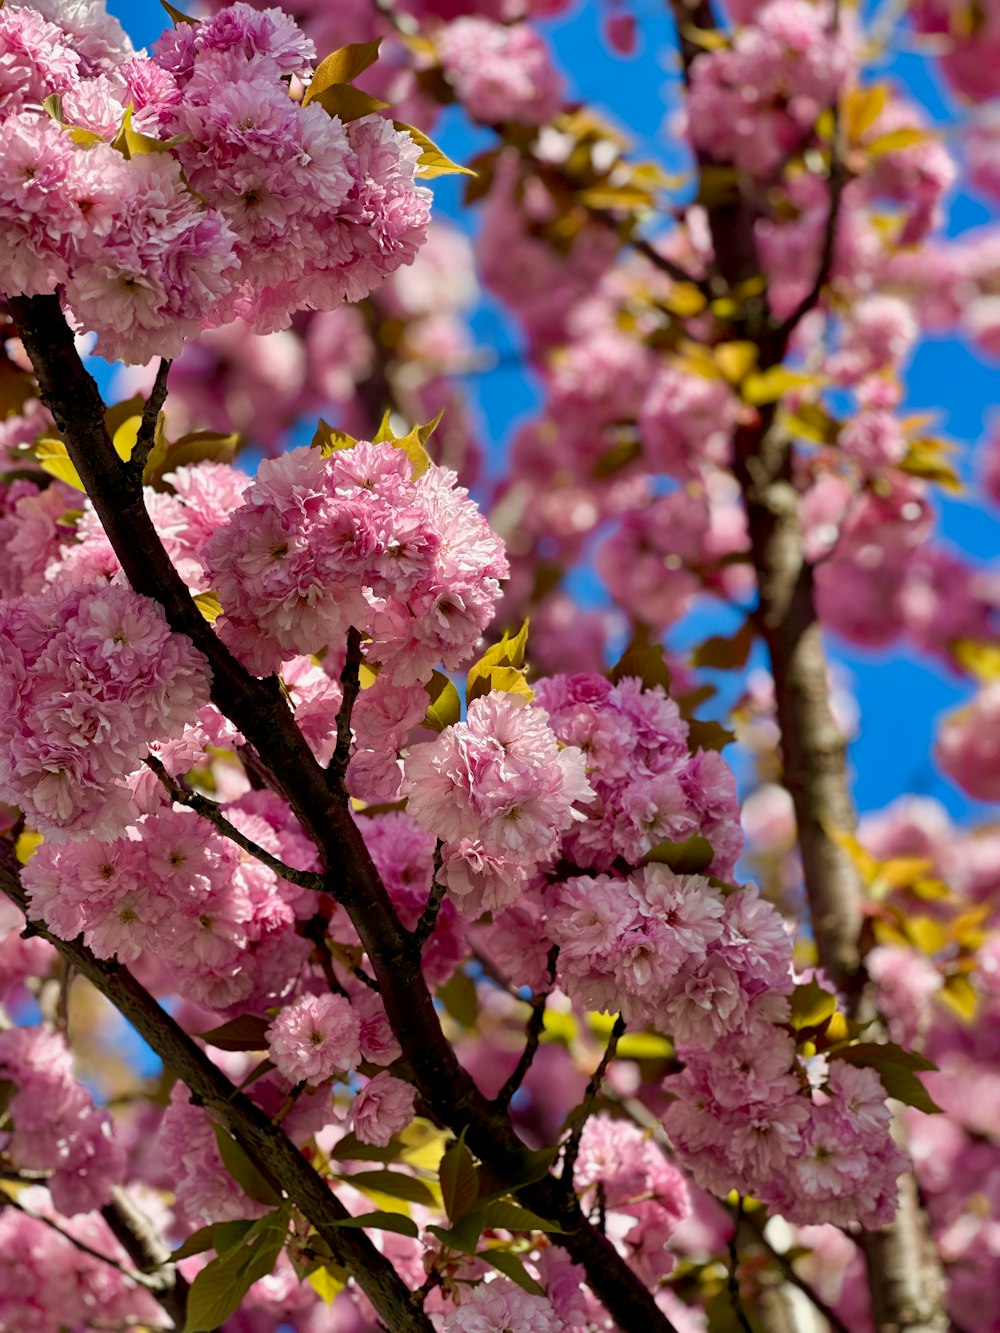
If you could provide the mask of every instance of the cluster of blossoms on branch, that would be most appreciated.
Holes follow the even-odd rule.
[[[135,54],[112,20],[100,55],[76,48],[71,35],[30,8],[8,5],[0,16],[0,44],[5,78],[0,102],[2,149],[0,286],[9,293],[37,294],[61,288],[79,327],[98,333],[98,350],[108,358],[142,363],[154,355],[177,356],[187,339],[240,317],[261,333],[285,326],[299,308],[327,309],[366,295],[381,278],[412,259],[426,235],[430,193],[415,180],[420,152],[409,135],[374,113],[346,124],[316,101],[305,104],[302,94],[316,49],[282,11],[237,5],[207,23],[181,25],[162,38],[153,57]],[[297,79],[298,101],[291,94],[291,78]]]

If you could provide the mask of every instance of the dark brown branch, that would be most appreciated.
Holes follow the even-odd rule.
[[[734,1210],[735,1215],[733,1230],[729,1240],[728,1250],[729,1254],[729,1267],[727,1281],[730,1303],[739,1326],[746,1333],[754,1333],[743,1306],[739,1282],[739,1258],[737,1240],[743,1208],[742,1195],[737,1200]]]
[[[561,1181],[571,1188],[575,1163],[579,1154],[583,1130],[590,1115],[608,1067],[616,1054],[618,1044],[627,1026],[620,1013],[616,1018],[605,1050],[599,1063],[588,1083],[581,1104],[570,1116],[571,1133],[564,1150],[561,1174]]]
[[[742,1211],[740,1219],[744,1226],[751,1230],[755,1240],[766,1252],[770,1260],[779,1270],[784,1279],[803,1293],[829,1326],[833,1333],[851,1333],[848,1328],[834,1311],[805,1279],[800,1276],[787,1256],[774,1248],[765,1237],[762,1226],[752,1216]]]
[[[416,924],[412,933],[415,946],[420,950],[433,933],[441,908],[446,897],[446,885],[435,877],[426,904]],[[440,848],[436,854],[436,860],[440,859]]]
[[[500,1175],[515,1180],[528,1166],[527,1150],[514,1131],[508,1115],[487,1099],[461,1065],[447,1040],[421,970],[420,951],[399,920],[352,815],[309,750],[275,678],[254,679],[230,653],[200,613],[157,536],[142,497],[129,485],[104,425],[102,403],[95,383],[83,366],[56,296],[12,297],[9,305],[39,383],[41,397],[53,416],[111,544],[134,591],[159,601],[173,630],[187,635],[206,656],[212,672],[211,699],[251,743],[317,849],[325,866],[325,891],[344,906],[371,962],[391,1026],[414,1073],[416,1088],[432,1115],[459,1134],[465,1128],[470,1149]],[[607,1240],[586,1223],[575,1198],[567,1198],[564,1185],[552,1177],[518,1191],[530,1210],[559,1221],[566,1233],[562,1241],[574,1261],[586,1267],[588,1284],[621,1327],[669,1333],[673,1328],[647,1289]],[[119,972],[98,970],[91,979],[116,1004]],[[358,1277],[371,1297],[367,1277]],[[242,1143],[254,1155],[255,1145]],[[313,1173],[317,1188],[326,1189]]]
[[[141,487],[145,467],[155,441],[158,418],[167,395],[167,382],[172,360],[165,358],[160,358],[153,386],[144,405],[139,429],[136,440],[128,465],[129,473]]]
[[[351,719],[354,705],[360,692],[360,670],[363,659],[361,633],[352,626],[348,631],[346,658],[340,677],[343,694],[336,721],[337,737],[334,754],[329,766],[329,771],[334,788],[343,795],[345,802],[347,797],[344,781],[349,763],[352,740]]]
[[[362,1232],[338,1226],[350,1214],[286,1136],[248,1097],[234,1086],[177,1023],[121,964],[98,959],[80,940],[64,941],[34,922],[30,930],[50,943],[113,1004],[212,1116],[231,1131],[238,1143],[265,1172],[270,1173],[326,1242],[338,1261],[358,1280],[389,1329],[431,1333],[431,1321],[411,1308],[410,1294],[393,1267]],[[0,845],[0,890],[26,914],[27,904],[10,843]]]
[[[316,890],[323,889],[323,876],[315,872],[304,871],[288,866],[247,837],[221,814],[217,803],[197,793],[187,790],[172,776],[158,758],[150,754],[143,761],[156,775],[174,801],[190,809],[215,827],[217,831],[281,877],[301,887]]]
[[[531,1001],[531,1010],[526,1031],[526,1042],[515,1068],[495,1097],[496,1105],[506,1108],[521,1085],[530,1068],[538,1049],[544,1027],[545,1009],[552,990],[540,991]],[[547,966],[550,988],[554,980],[559,949],[557,945],[553,945],[548,954]]]

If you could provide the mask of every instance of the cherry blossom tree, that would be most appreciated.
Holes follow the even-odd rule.
[[[1000,7],[942,0],[876,9],[828,0],[670,0],[677,98],[665,146],[689,168],[675,177],[574,97],[547,39],[561,0],[357,0],[341,5],[205,3],[139,53],[101,0],[8,0],[0,9],[0,691],[0,1328],[492,1332],[999,1329],[1000,840],[916,793],[858,821],[846,751],[853,712],[828,648],[904,646],[972,687],[967,705],[941,721],[934,761],[973,800],[1000,800],[1000,584],[939,535],[939,496],[966,481],[931,422],[904,407],[907,359],[929,335],[966,336],[986,358],[1000,351],[1000,231],[947,232],[947,196],[957,180],[997,202]],[[508,443],[500,476],[487,477],[468,380],[480,356],[469,326],[481,285],[505,308],[541,397],[531,419],[488,423]],[[946,135],[880,66],[895,41],[915,42],[962,105]],[[433,142],[443,107],[487,146],[461,166]],[[465,230],[431,213],[434,178],[465,175]],[[606,0],[607,43],[628,57],[643,28],[622,0]],[[1000,498],[1000,447],[983,452],[984,496]],[[112,1053],[127,1031],[153,1052],[131,1062]]]

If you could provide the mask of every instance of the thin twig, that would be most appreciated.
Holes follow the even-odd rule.
[[[348,631],[346,659],[340,678],[343,691],[342,702],[337,715],[337,739],[334,753],[329,766],[328,772],[338,786],[343,789],[344,779],[350,759],[352,739],[351,717],[356,700],[360,691],[360,668],[363,660],[361,632],[352,626]]]
[[[171,775],[158,758],[150,754],[143,761],[156,775],[176,803],[184,805],[209,822],[225,837],[232,841],[281,877],[301,887],[321,891],[324,884],[323,876],[315,872],[299,870],[288,866],[245,836],[221,814],[217,803],[197,793],[188,791]]]
[[[186,1321],[189,1284],[173,1262],[169,1247],[156,1230],[148,1217],[136,1205],[123,1188],[113,1187],[110,1201],[100,1209],[105,1222],[141,1272],[149,1274],[158,1285],[153,1291],[160,1304],[170,1316],[178,1329],[184,1328]]]
[[[729,1260],[729,1267],[727,1283],[731,1305],[738,1323],[745,1333],[754,1333],[743,1306],[739,1283],[739,1261],[737,1241],[743,1206],[743,1199],[741,1194],[737,1199],[734,1210],[734,1226],[728,1244]]]
[[[832,107],[833,125],[830,147],[830,160],[828,176],[829,206],[819,262],[813,284],[792,312],[777,325],[776,336],[783,344],[788,341],[801,321],[816,305],[831,276],[835,255],[839,219],[844,191],[851,178],[845,160],[845,147],[839,107],[836,103]]]
[[[129,1281],[154,1293],[160,1285],[156,1278],[127,1267],[108,1255],[93,1248],[62,1228],[59,1224],[47,1217],[33,1212],[8,1195],[0,1195],[0,1211],[4,1208],[12,1208],[26,1217],[44,1225],[60,1236],[77,1250],[91,1258],[112,1268]]]
[[[531,1002],[531,1011],[526,1030],[526,1042],[516,1066],[494,1099],[499,1106],[506,1108],[527,1074],[537,1052],[544,1026],[545,1007],[552,990],[544,990],[534,996]],[[554,980],[556,963],[560,946],[554,944],[549,950],[547,968],[550,985]]]
[[[571,1188],[575,1163],[579,1153],[583,1131],[592,1110],[608,1067],[615,1056],[618,1044],[627,1026],[620,1013],[616,1018],[604,1053],[588,1084],[581,1105],[570,1115],[571,1133],[565,1147],[561,1173],[561,1181]]]
[[[155,442],[157,424],[159,416],[167,395],[167,382],[172,360],[167,358],[160,358],[153,386],[144,406],[140,425],[128,465],[129,470],[141,485],[146,464]]]
[[[426,904],[416,924],[412,933],[415,946],[421,950],[433,932],[442,906],[446,896],[446,885],[435,878]],[[440,855],[439,851],[436,856]]]
[[[766,1238],[763,1228],[752,1215],[742,1211],[739,1219],[742,1224],[749,1227],[757,1241],[780,1270],[782,1277],[804,1294],[816,1310],[829,1325],[833,1333],[851,1333],[849,1328],[806,1280],[800,1276],[787,1256],[776,1249]]]

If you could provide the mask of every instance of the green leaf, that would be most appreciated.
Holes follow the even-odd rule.
[[[209,1045],[227,1051],[257,1051],[269,1049],[266,1035],[269,1025],[268,1019],[250,1015],[242,1015],[208,1031],[194,1034]]]
[[[450,174],[463,174],[474,178],[478,174],[473,170],[455,163],[427,136],[423,132],[404,122],[394,121],[394,127],[399,131],[408,133],[421,151],[418,161],[419,173],[424,180]]]
[[[814,979],[806,983],[797,985],[792,993],[789,1024],[795,1031],[824,1027],[836,1011],[837,1003],[836,996],[819,985]]]
[[[197,20],[185,14],[165,0],[160,0],[161,5],[173,22],[175,27],[180,23],[192,24],[196,24]]]
[[[735,733],[713,720],[690,719],[688,739],[691,750],[721,750],[736,740]]]
[[[367,1194],[375,1193],[384,1196],[426,1206],[434,1206],[436,1202],[435,1196],[425,1183],[412,1176],[387,1170],[371,1170],[346,1175],[341,1178],[353,1187]]]
[[[831,1058],[840,1059],[857,1066],[873,1068],[878,1075],[888,1096],[929,1114],[941,1112],[941,1108],[936,1104],[914,1071],[933,1071],[938,1067],[931,1061],[913,1052],[906,1051],[892,1043],[860,1043],[829,1052]]]
[[[252,1285],[272,1271],[287,1239],[290,1211],[285,1207],[265,1215],[251,1226],[242,1244],[219,1256],[198,1273],[188,1294],[187,1311],[184,1333],[212,1333],[237,1310]]]
[[[699,874],[708,868],[714,858],[714,851],[709,842],[701,834],[695,834],[680,842],[665,841],[657,844],[642,858],[641,865],[656,864],[666,865],[677,875]]]
[[[240,1243],[254,1225],[254,1220],[234,1220],[228,1222],[211,1224],[198,1229],[187,1238],[180,1247],[171,1254],[171,1260],[175,1262],[210,1249],[221,1255]]]
[[[478,997],[475,982],[466,972],[459,970],[443,985],[439,987],[436,993],[437,997],[444,1005],[448,1013],[458,1022],[466,1027],[474,1027],[478,1016]]]
[[[615,685],[625,678],[636,677],[640,679],[644,689],[652,689],[659,686],[669,693],[670,685],[670,673],[665,661],[662,645],[645,643],[645,636],[637,635],[626,649],[622,656],[609,673],[609,678]]]
[[[331,84],[311,99],[320,104],[331,117],[339,117],[344,124],[384,110],[388,104],[346,83]]]
[[[328,1225],[344,1228],[367,1228],[393,1232],[411,1237],[415,1239],[419,1236],[419,1229],[411,1218],[400,1214],[383,1211],[375,1211],[341,1220]]]
[[[486,1226],[491,1229],[501,1229],[514,1232],[519,1231],[538,1231],[548,1233],[560,1233],[564,1230],[556,1223],[547,1220],[518,1204],[504,1200],[498,1200],[485,1205]]]
[[[478,1253],[477,1257],[485,1260],[524,1290],[534,1295],[544,1295],[544,1289],[526,1270],[520,1258],[512,1250],[495,1247]]]
[[[154,445],[144,471],[144,483],[153,487],[161,486],[165,475],[177,468],[205,461],[232,463],[242,439],[237,433],[226,434],[210,431],[197,431],[186,434],[172,443],[163,442],[162,447]]]
[[[429,701],[423,724],[438,732],[458,722],[461,716],[461,704],[458,692],[452,681],[440,671],[434,671],[430,680],[426,683],[425,688]]]
[[[349,83],[378,60],[381,37],[368,42],[346,45],[327,56],[316,68],[311,81],[303,97],[303,106],[307,104],[328,88]]]
[[[486,1224],[484,1210],[476,1208],[470,1211],[447,1229],[432,1225],[426,1228],[448,1247],[470,1255],[476,1256],[479,1239]]]
[[[729,670],[742,667],[746,664],[756,636],[755,629],[751,621],[747,620],[734,634],[728,637],[722,636],[714,636],[707,639],[695,650],[692,660],[694,666],[703,668]]]
[[[281,1203],[281,1195],[266,1178],[247,1153],[225,1128],[217,1124],[212,1125],[220,1156],[227,1171],[248,1197],[265,1204],[276,1205]]]
[[[332,1160],[343,1161],[365,1160],[388,1163],[398,1159],[404,1147],[399,1139],[394,1138],[385,1146],[363,1143],[353,1132],[349,1132],[337,1142],[330,1154]]]
[[[479,1192],[479,1182],[473,1158],[465,1144],[465,1129],[459,1137],[449,1145],[442,1158],[439,1171],[439,1178],[445,1209],[449,1220],[454,1224],[470,1210],[477,1200]]]

